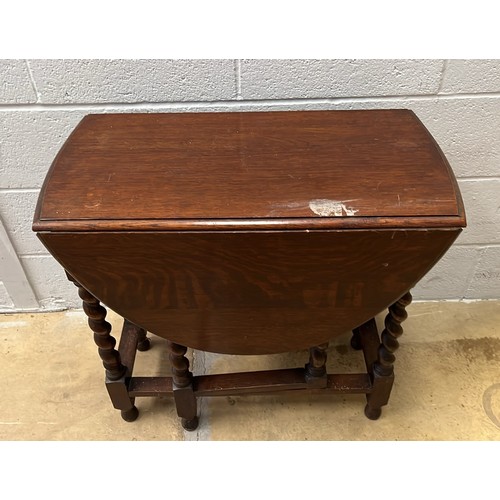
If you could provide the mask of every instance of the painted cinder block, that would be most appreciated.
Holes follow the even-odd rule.
[[[69,308],[79,308],[82,306],[76,287],[70,282],[66,278],[65,272],[53,257],[49,255],[41,255],[39,256],[26,256],[20,258],[22,265],[28,276],[37,278],[31,279],[31,283],[41,307],[42,310],[59,310]]]
[[[1,280],[0,283],[0,312],[10,312],[15,310],[15,306],[3,282]]]
[[[445,255],[429,272],[417,285],[412,291],[415,300],[461,299],[466,297],[467,285],[479,258],[478,248],[466,246],[453,246]]]
[[[54,158],[75,126],[87,112],[83,111],[5,111],[0,114],[1,143],[0,148],[0,188],[34,188],[41,187],[46,174]]]
[[[0,104],[35,103],[37,97],[30,79],[28,67],[26,61],[22,60],[0,60]]]
[[[371,96],[414,95],[436,93],[439,87],[443,62],[439,60],[241,60],[241,99],[275,99],[320,98]]]
[[[116,60],[31,60],[30,65],[41,103],[124,103],[147,102],[200,101],[228,99],[236,98],[234,60]]]
[[[410,103],[413,108],[439,144],[453,168],[455,173],[459,177],[500,176],[500,97],[486,97],[484,98],[449,98],[415,101]]]
[[[500,298],[500,246],[493,246],[481,249],[481,256],[472,276],[467,292],[467,298],[482,299]]]
[[[46,250],[31,229],[35,207],[38,197],[38,191],[20,192],[12,190],[0,192],[0,217],[9,235],[12,245],[15,249],[18,255],[31,254],[47,254]]]
[[[500,92],[500,59],[495,60],[487,59],[469,59],[467,60],[453,59],[447,61],[444,68],[442,84],[440,94],[463,93],[475,93]]]
[[[463,198],[467,216],[467,227],[458,240],[460,244],[471,243],[485,245],[489,244],[500,243],[500,179],[472,180],[462,180],[459,181],[460,190]]]

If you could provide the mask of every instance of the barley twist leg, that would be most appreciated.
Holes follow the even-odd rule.
[[[381,407],[387,404],[392,387],[394,378],[394,372],[395,352],[399,346],[398,338],[402,335],[403,331],[401,323],[407,319],[408,315],[405,308],[411,303],[412,299],[411,293],[407,292],[403,297],[389,307],[389,312],[385,318],[385,327],[381,335],[381,343],[378,350],[378,357],[373,366],[373,392],[368,395],[368,402],[365,409],[365,415],[369,418],[374,420],[380,417],[381,411]]]
[[[181,417],[181,423],[184,429],[190,431],[194,430],[198,427],[197,405],[192,383],[193,375],[189,369],[189,361],[185,355],[187,351],[186,347],[172,342],[168,342],[169,358],[172,366],[173,384],[174,398],[178,416]]]

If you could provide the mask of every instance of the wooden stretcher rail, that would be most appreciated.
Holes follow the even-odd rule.
[[[316,394],[353,394],[357,393],[366,394],[372,392],[372,386],[368,374],[332,374],[327,376],[325,386],[321,388],[309,385],[304,381],[305,373],[304,369],[288,369],[258,372],[245,372],[241,373],[209,375],[194,377],[193,388],[196,397],[215,396],[273,394],[285,392],[305,391]],[[172,377],[132,377],[129,382],[128,389],[129,397],[166,397],[173,396]]]

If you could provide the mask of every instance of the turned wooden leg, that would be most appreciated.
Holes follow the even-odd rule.
[[[307,384],[321,387],[326,387],[327,375],[326,367],[328,343],[324,343],[309,349],[309,361],[305,366],[305,376]]]
[[[147,331],[141,328],[139,331],[138,338],[137,350],[143,352],[149,350],[151,345],[150,340],[147,336]]]
[[[360,332],[358,328],[357,328],[352,331],[352,336],[350,341],[351,347],[355,350],[360,350],[362,349],[362,345],[361,341]]]
[[[121,411],[122,418],[127,421],[134,421],[138,415],[138,411],[134,404],[134,399],[128,396],[128,388],[126,384],[125,376],[127,372],[127,367],[122,364],[120,354],[115,348],[116,344],[116,340],[110,333],[112,328],[110,323],[105,320],[107,313],[106,309],[100,303],[100,301],[78,283],[71,275],[67,274],[69,280],[73,282],[78,289],[79,295],[83,302],[83,309],[88,318],[88,322],[89,326],[94,333],[94,340],[98,348],[98,352],[104,366],[106,375],[106,387],[110,396],[113,406]]]
[[[398,338],[402,335],[403,331],[401,324],[406,319],[408,315],[405,309],[412,301],[411,293],[408,292],[390,307],[384,323],[385,327],[381,335],[381,343],[379,347],[377,360],[373,364],[373,392],[367,396],[367,404],[365,408],[365,415],[370,419],[374,420],[379,418],[381,414],[381,407],[387,404],[388,402],[394,379],[394,370],[393,365],[395,361],[395,357],[394,353],[399,346]]]
[[[186,347],[169,341],[167,344],[169,351],[169,358],[172,365],[173,387],[174,398],[178,416],[181,417],[181,423],[184,429],[191,431],[196,429],[198,425],[197,405],[192,383],[193,375],[189,369],[189,361],[185,356],[187,349]]]

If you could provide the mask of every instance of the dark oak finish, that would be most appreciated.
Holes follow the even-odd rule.
[[[381,335],[381,343],[378,350],[377,360],[372,363],[371,368],[374,389],[371,394],[367,396],[367,404],[365,408],[365,413],[367,417],[374,420],[379,418],[381,411],[381,407],[388,403],[394,380],[394,370],[393,365],[395,361],[395,357],[394,353],[399,346],[397,338],[401,336],[403,332],[401,324],[407,317],[407,313],[405,309],[412,301],[411,293],[407,292],[403,297],[389,307],[389,312],[385,319],[385,327]]]
[[[365,111],[324,111],[87,115],[77,127],[54,160],[41,191],[32,228],[77,285],[106,370],[106,385],[114,405],[129,422],[138,416],[135,397],[173,397],[184,428],[192,431],[198,424],[196,397],[264,393],[363,393],[367,395],[366,417],[378,419],[392,389],[394,355],[411,296],[408,292],[446,252],[465,225],[465,213],[456,180],[440,148],[416,116],[409,110],[373,110]],[[220,353],[261,354],[309,349],[309,359],[303,368],[243,373],[193,376],[185,355],[187,347]],[[366,374],[327,374],[326,367],[328,340],[350,330],[354,333],[350,344],[364,354]],[[150,343],[145,331],[167,338],[173,377],[133,377],[136,350],[148,350]],[[126,318],[117,351],[102,302]],[[380,337],[373,317],[390,306],[384,329]]]
[[[350,343],[352,348],[356,350],[361,350],[362,346],[360,337],[360,333],[359,328],[355,328],[352,332],[352,335]]]
[[[83,303],[83,309],[88,318],[88,323],[90,328],[94,333],[94,340],[98,348],[98,352],[106,371],[106,375],[109,380],[116,380],[122,378],[126,372],[126,368],[121,362],[119,351],[115,349],[116,343],[116,339],[110,335],[112,328],[111,324],[105,320],[107,312],[97,299],[77,282],[71,275],[67,274],[69,280],[73,282],[78,289],[79,295]]]
[[[408,315],[405,309],[412,301],[411,293],[408,292],[394,304],[389,307],[389,312],[385,319],[385,327],[381,335],[381,344],[378,353],[378,360],[374,367],[374,371],[381,375],[388,376],[393,374],[393,364],[395,360],[394,352],[398,349],[399,345],[398,338],[402,335],[403,331],[401,323],[406,320]]]
[[[458,235],[458,230],[394,231],[355,231],[222,232],[212,233],[185,232],[95,233],[42,233],[40,238],[62,265],[107,306],[148,331],[182,345],[206,351],[233,354],[262,354],[304,349],[321,344],[356,327],[382,311],[406,292],[432,267]]]
[[[310,348],[309,353],[309,361],[305,367],[305,377],[307,382],[311,385],[319,387],[325,387],[327,383],[327,374],[326,367],[328,343],[324,343],[320,345]]]
[[[196,396],[195,398],[192,384],[193,376],[189,369],[189,361],[185,355],[187,351],[187,347],[168,341],[169,357],[172,367],[172,387],[178,415],[181,419],[182,426],[187,430],[191,431],[197,428],[198,424]]]
[[[140,330],[139,328],[139,334],[137,346],[137,350],[144,352],[148,350],[149,350],[151,343],[150,345],[150,340],[147,336],[147,331],[141,328]]]
[[[325,111],[91,115],[84,118],[68,140],[54,162],[42,195],[38,218],[45,221],[94,220],[97,225],[106,221],[133,220],[169,220],[323,218],[313,211],[315,200],[335,200],[355,210],[355,217],[463,216],[463,211],[457,200],[458,191],[446,160],[425,127],[410,110],[361,110],[357,111]],[[351,217],[345,217],[343,223],[349,225]]]

